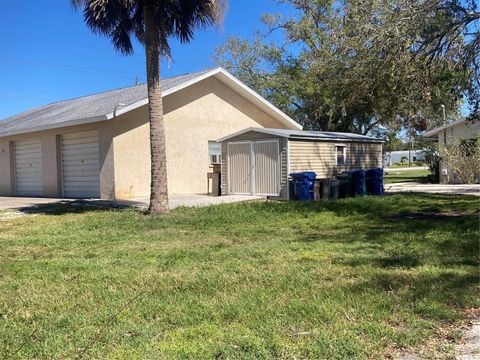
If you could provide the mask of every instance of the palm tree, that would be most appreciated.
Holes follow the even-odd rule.
[[[169,38],[177,38],[183,43],[189,42],[193,37],[195,28],[200,27],[204,28],[221,22],[227,0],[71,0],[75,10],[82,10],[86,24],[92,31],[106,36],[110,38],[116,50],[124,54],[129,54],[133,53],[132,35],[145,47],[147,80],[149,107],[151,162],[151,189],[149,213],[163,213],[168,211],[168,197],[166,155],[163,113],[163,105],[160,84],[160,55],[170,57]]]

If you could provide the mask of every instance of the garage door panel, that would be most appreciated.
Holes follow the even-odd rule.
[[[98,135],[98,131],[89,131],[80,133],[66,134],[62,136],[62,162],[63,186],[64,196],[69,197],[100,197],[100,177],[99,173],[100,165],[99,156]]]
[[[21,150],[17,149],[16,154],[19,155],[37,155],[38,153],[38,149],[23,149]]]
[[[38,139],[32,139],[17,141],[14,142],[15,184],[15,195],[32,196],[43,196],[43,179],[41,147],[41,141]]]
[[[83,163],[86,161],[90,161],[90,162],[94,160],[98,162],[99,159],[98,150],[94,153],[87,151],[78,150],[77,153],[68,153],[64,155],[63,156],[63,160],[72,161],[78,161],[79,163]]]
[[[98,149],[98,143],[79,143],[75,144],[69,144],[68,147],[69,150],[85,149],[87,148]]]
[[[98,143],[98,138],[94,137],[88,137],[90,138],[77,139],[73,139],[67,140],[69,139],[64,139],[63,142],[66,145],[83,145],[81,144],[90,145],[94,145]]]
[[[64,170],[64,175],[67,176],[80,176],[93,177],[98,178],[98,169],[93,169],[91,170],[85,170],[81,171],[75,170]]]

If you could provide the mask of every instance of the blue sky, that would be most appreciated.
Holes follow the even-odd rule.
[[[0,0],[0,40],[3,48],[0,54],[0,119],[43,104],[126,86],[133,85],[137,77],[140,82],[145,82],[145,65],[143,48],[137,44],[133,55],[125,56],[115,52],[108,39],[94,34],[84,25],[82,13],[74,13],[69,0]],[[172,40],[172,54],[175,62],[162,62],[162,78],[200,70],[215,66],[212,59],[215,48],[224,42],[228,35],[247,37],[261,27],[260,16],[266,12],[281,12],[288,15],[291,9],[276,4],[274,0],[230,0],[227,14],[222,28],[198,31],[193,42],[189,44],[181,44]]]

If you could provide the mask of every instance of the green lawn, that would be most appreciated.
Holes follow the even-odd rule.
[[[430,174],[430,171],[426,169],[422,170],[405,170],[401,171],[390,169],[388,171],[388,175],[384,175],[384,183],[387,184],[397,183],[404,182],[418,182],[423,183],[428,182],[428,178]]]
[[[396,195],[383,198],[356,198],[326,203],[273,202],[233,204],[199,209],[181,208],[166,216],[148,216],[134,210],[102,210],[62,206],[45,208],[46,212],[19,218],[0,219],[0,357],[24,359],[70,358],[127,359],[232,359],[305,358],[316,359],[377,358],[388,357],[401,348],[414,348],[435,338],[458,339],[460,333],[453,328],[465,320],[465,308],[480,307],[478,288],[479,242],[479,200],[473,196],[421,195]],[[451,349],[440,340],[428,351],[433,355],[447,355]]]

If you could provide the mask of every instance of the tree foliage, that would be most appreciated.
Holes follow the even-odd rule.
[[[216,24],[221,20],[226,3],[222,0],[71,0],[75,9],[83,11],[84,19],[88,27],[94,32],[110,38],[116,50],[124,54],[129,54],[133,52],[132,41],[134,37],[145,47],[148,100],[148,107],[150,131],[151,177],[149,213],[164,213],[168,211],[168,187],[166,147],[163,114],[163,103],[161,91],[160,72],[160,56],[170,56],[169,40],[174,37],[183,43],[191,41],[197,28]]]
[[[473,25],[477,25],[478,13],[474,2],[465,4],[456,1],[412,0],[276,0],[293,8],[296,15],[287,17],[276,14],[265,14],[262,19],[267,31],[256,33],[251,41],[231,36],[216,52],[216,61],[231,71],[309,129],[348,131],[368,133],[380,127],[396,131],[402,127],[424,130],[430,121],[441,121],[440,105],[444,103],[450,114],[458,112],[461,100],[468,92],[473,103],[478,66],[478,32],[470,34]],[[462,11],[474,14],[461,16]]]

